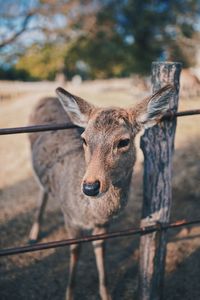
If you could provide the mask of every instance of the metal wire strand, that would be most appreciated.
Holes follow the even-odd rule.
[[[26,253],[31,252],[48,249],[55,248],[72,245],[73,244],[77,244],[89,242],[99,240],[104,240],[113,238],[129,236],[138,235],[142,235],[160,231],[182,227],[200,224],[200,218],[199,220],[187,221],[183,220],[179,220],[175,222],[171,223],[162,223],[158,222],[157,224],[140,228],[131,228],[126,230],[108,233],[82,237],[77,239],[70,239],[50,242],[30,245],[18,247],[9,248],[0,250],[0,257]]]
[[[39,125],[29,126],[10,128],[1,128],[0,131],[0,135],[18,134],[23,133],[40,132],[44,131],[61,130],[74,128],[78,128],[78,126],[71,124],[63,123],[61,124],[51,124]],[[188,116],[195,115],[199,115],[200,113],[200,109],[195,109],[197,110],[190,110],[179,112],[168,112],[163,116],[162,120],[166,120],[171,121],[173,118],[178,117]]]

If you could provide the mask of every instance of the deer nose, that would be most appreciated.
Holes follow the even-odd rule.
[[[100,182],[98,181],[96,181],[92,183],[83,183],[83,191],[85,195],[90,196],[97,196],[99,193],[100,186]]]

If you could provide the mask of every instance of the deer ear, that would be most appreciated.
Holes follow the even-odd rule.
[[[175,95],[175,89],[176,88],[169,84],[159,90],[154,94],[150,97],[143,100],[141,103],[137,104],[133,110],[134,118],[137,123],[140,127],[145,128],[145,129],[153,126],[158,123],[163,116],[167,111],[169,108],[169,98],[174,95]]]
[[[91,113],[94,108],[95,107],[84,100],[78,97],[71,94],[62,88],[60,87],[56,89],[56,92],[61,103],[65,111],[66,111],[70,118],[73,123],[74,124],[84,128],[86,127]]]

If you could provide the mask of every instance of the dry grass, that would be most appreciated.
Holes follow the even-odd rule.
[[[0,223],[1,236],[0,243],[2,248],[26,243],[38,195],[38,187],[34,180],[31,166],[28,140],[25,134],[0,137]],[[67,268],[68,260],[65,249],[58,249],[0,259],[1,266],[0,299],[63,299],[67,277]],[[174,160],[172,219],[186,218],[191,219],[199,217],[200,213],[199,199],[200,198],[200,116],[195,116],[179,118],[176,136],[176,150]],[[188,299],[196,300],[200,298],[199,278],[200,274],[199,227],[194,227],[190,230],[178,230],[169,234],[165,299],[171,300]],[[113,299],[132,299],[136,292],[137,282],[138,256],[138,240],[128,238],[120,240],[113,240],[108,243],[107,265],[110,271],[109,284],[111,288]],[[54,95],[56,83],[15,83],[5,82],[0,84],[0,92],[9,95],[5,100],[0,102],[0,127],[22,126],[28,124],[28,117],[33,107],[42,96]],[[128,106],[146,96],[146,92],[142,92],[134,86],[131,80],[110,80],[84,83],[80,86],[66,85],[68,90],[96,104],[103,105]],[[79,281],[75,299],[97,299],[97,278],[94,260],[90,246],[86,245],[79,266],[78,282]],[[133,196],[123,216],[112,225],[112,229],[126,228],[131,225],[135,226],[139,224],[142,196],[142,155],[137,142],[137,147],[139,152],[135,179],[133,186]],[[57,204],[51,201],[49,205],[44,224],[44,236],[42,241],[47,241],[66,238],[63,223],[62,215]],[[199,98],[180,100],[180,110],[200,108]],[[91,255],[87,256],[88,250]],[[86,271],[88,276],[84,276]]]

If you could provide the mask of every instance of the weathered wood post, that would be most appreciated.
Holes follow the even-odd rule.
[[[172,164],[172,158],[174,147],[174,141],[176,126],[176,119],[170,121],[166,120],[155,126],[153,128],[147,129],[141,139],[141,146],[144,156],[144,194],[141,226],[155,225],[156,222],[165,223],[169,222],[172,196],[172,184],[171,180]],[[158,300],[162,299],[166,250],[166,232],[162,231],[142,236],[140,242],[140,258],[139,281],[139,300]],[[152,62],[152,87],[154,92],[168,83],[170,83],[176,87],[176,94],[169,99],[170,110],[177,111],[178,104],[179,82],[181,67],[181,63],[171,62]]]

